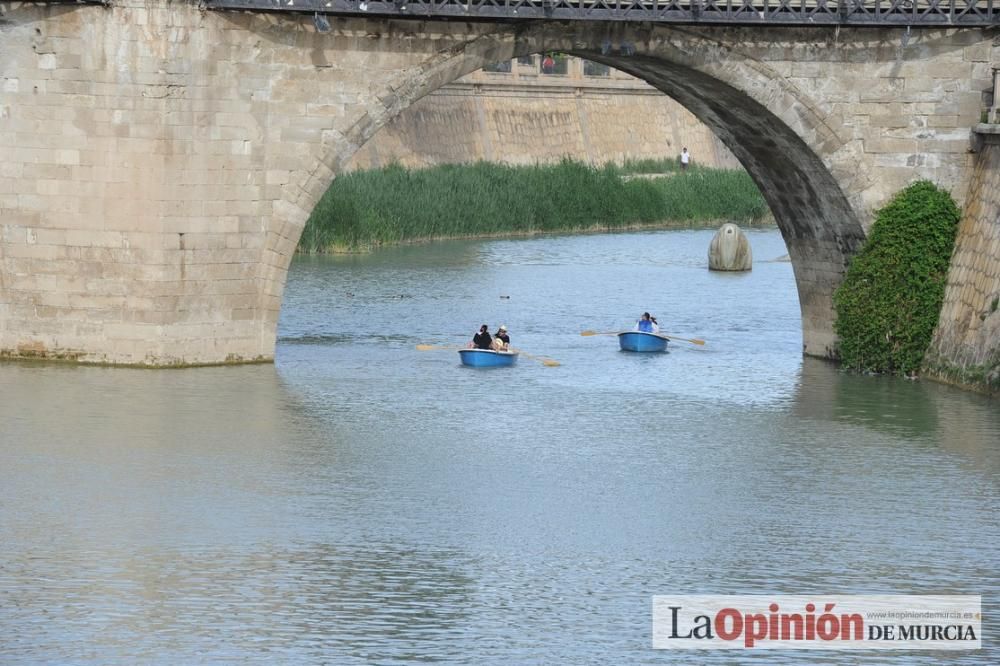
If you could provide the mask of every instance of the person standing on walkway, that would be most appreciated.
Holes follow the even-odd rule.
[[[684,146],[680,155],[680,162],[681,170],[683,171],[687,169],[689,165],[690,161],[690,155],[687,148]]]

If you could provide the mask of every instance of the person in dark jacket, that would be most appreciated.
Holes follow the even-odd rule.
[[[510,343],[510,339],[505,325],[501,325],[498,330],[494,335],[494,349],[498,351],[509,351]]]
[[[478,333],[473,338],[473,343],[474,348],[488,350],[492,348],[493,339],[492,338],[488,331],[488,326],[484,323],[480,328]]]

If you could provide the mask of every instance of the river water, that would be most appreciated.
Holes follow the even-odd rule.
[[[296,259],[289,276],[275,365],[158,371],[23,364],[0,364],[0,663],[479,663],[998,663],[995,598],[1000,589],[1000,408],[985,398],[928,382],[856,376],[802,356],[799,314],[792,269],[777,231],[749,231],[756,261],[752,274],[717,274],[706,270],[707,230],[439,243],[385,250],[364,256]],[[651,650],[651,595],[652,594],[982,594],[987,615],[984,651],[959,653],[665,652]],[[515,347],[559,361],[557,368],[524,357],[514,369],[463,369],[455,351],[416,351],[416,344],[464,344],[481,323],[508,325]],[[660,356],[621,353],[614,337],[580,337],[580,331],[628,327],[645,309],[657,316],[667,333],[707,339],[705,348],[678,341]]]

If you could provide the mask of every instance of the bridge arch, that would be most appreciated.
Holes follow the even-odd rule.
[[[834,351],[831,297],[875,207],[916,177],[934,179],[963,201],[973,172],[968,140],[1000,54],[989,28],[941,28],[913,32],[890,28],[678,27],[638,23],[442,21],[377,17],[329,19],[329,29],[319,33],[310,14],[202,11],[193,1],[131,0],[61,7],[0,1],[0,357],[38,357],[147,366],[272,360],[286,274],[308,215],[350,156],[387,121],[424,95],[486,64],[526,54],[556,49],[608,64],[647,81],[682,104],[715,131],[755,178],[777,219],[793,260],[798,285],[806,353],[825,356]]]
[[[863,204],[857,185],[868,181],[867,165],[858,159],[860,141],[844,138],[835,130],[843,121],[833,117],[772,67],[698,30],[670,27],[617,26],[613,33],[604,25],[569,23],[557,26],[542,24],[515,27],[507,33],[482,35],[436,56],[374,95],[377,100],[390,100],[365,116],[345,139],[356,150],[411,103],[440,87],[496,61],[553,50],[603,63],[643,80],[674,99],[705,123],[740,160],[764,195],[786,242],[795,272],[802,314],[804,354],[828,357],[834,356],[832,293],[841,280],[849,260],[865,240],[862,225]],[[337,173],[353,153],[333,145],[317,159],[316,173]],[[322,179],[315,180],[306,200],[315,205],[327,187]],[[296,216],[304,221],[312,207],[307,206]],[[853,206],[845,191],[856,193]]]

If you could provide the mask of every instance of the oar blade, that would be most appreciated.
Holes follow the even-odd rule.
[[[557,367],[561,365],[558,361],[550,358],[535,355],[527,353],[519,349],[517,350],[511,350],[526,358],[532,360],[537,360],[547,367]]]
[[[660,335],[667,338],[673,340],[677,340],[684,341],[697,345],[705,346],[706,341],[702,339],[694,339],[677,336],[666,334],[661,333]]]
[[[706,343],[706,341],[702,339],[695,339],[685,338],[674,336],[665,336],[667,337],[671,337],[675,339],[688,342],[697,345],[704,346]]]

